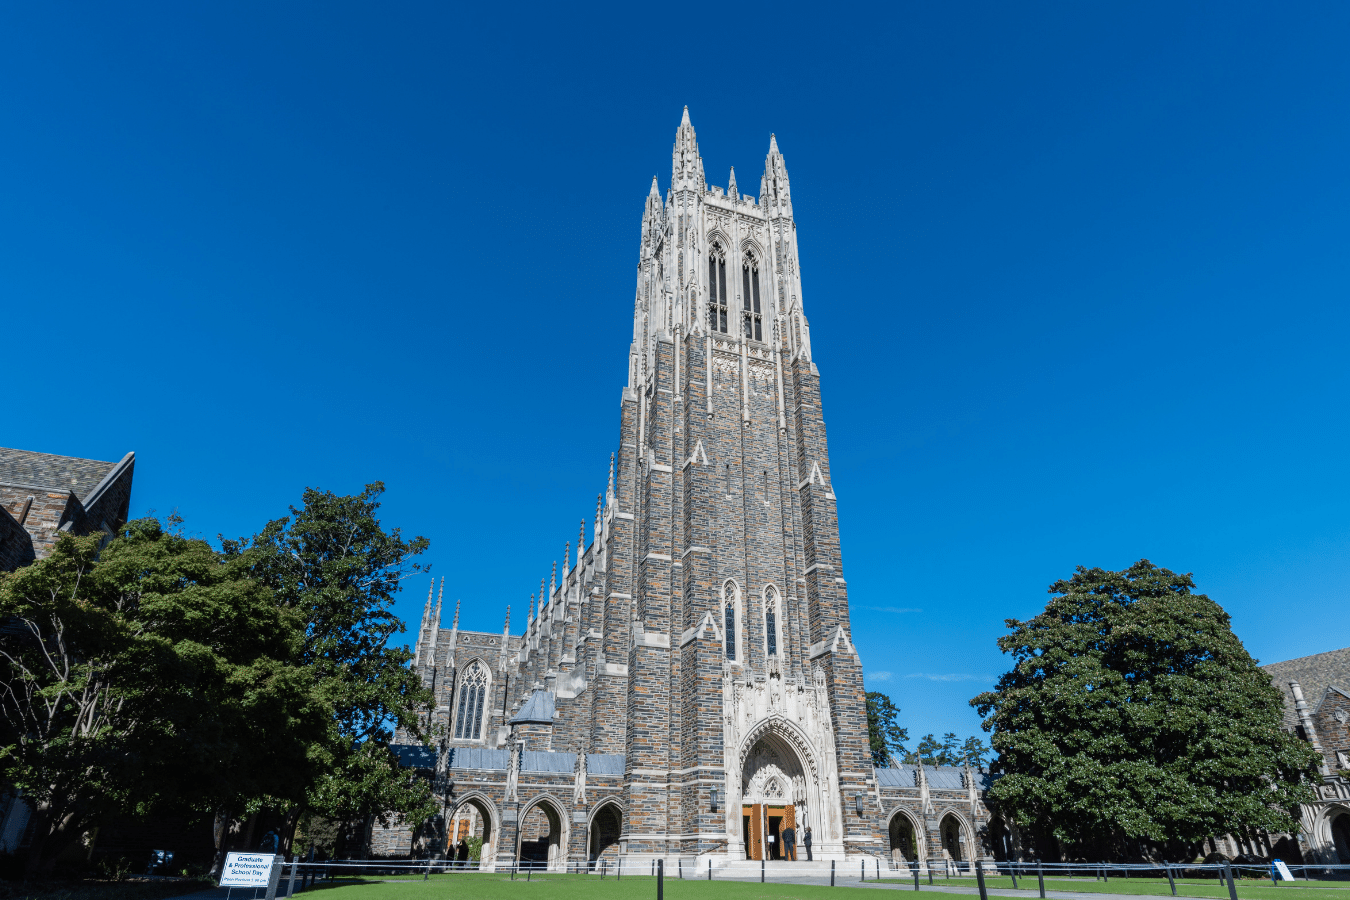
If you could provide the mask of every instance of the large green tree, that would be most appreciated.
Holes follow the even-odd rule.
[[[101,538],[61,535],[49,557],[0,578],[0,778],[18,786],[33,809],[34,835],[28,859],[29,874],[43,875],[81,836],[110,816],[206,810],[262,794],[286,796],[306,762],[308,744],[322,735],[323,722],[309,698],[303,671],[292,662],[299,645],[298,616],[274,602],[268,590],[251,579],[241,561],[224,559],[204,541],[187,538],[151,518],[132,522],[100,550]]]
[[[386,532],[378,517],[383,484],[374,482],[355,496],[307,488],[300,507],[291,507],[291,516],[272,521],[254,538],[221,541],[226,555],[242,561],[256,580],[271,590],[278,603],[301,620],[300,661],[308,673],[311,695],[325,708],[328,725],[325,737],[310,748],[310,767],[301,802],[280,804],[289,812],[292,829],[301,817],[312,814],[347,822],[391,813],[419,825],[435,810],[428,784],[400,768],[389,746],[396,728],[420,740],[429,737],[423,723],[433,697],[409,666],[413,654],[389,640],[406,629],[392,609],[402,579],[424,568],[414,561],[430,544],[423,536],[405,540],[397,527]]]
[[[1010,633],[999,639],[999,648],[1014,658],[1014,668],[1000,677],[995,689],[970,701],[984,719],[1003,773],[990,790],[991,801],[1031,832],[1052,835],[1078,856],[1101,858],[1119,854],[1144,841],[1168,847],[1170,853],[1195,847],[1208,836],[1256,828],[1279,832],[1297,829],[1293,807],[1311,798],[1316,759],[1308,745],[1282,729],[1282,696],[1232,632],[1228,615],[1206,595],[1194,593],[1191,575],[1170,572],[1143,560],[1120,572],[1079,567],[1071,578],[1053,583],[1045,611],[1029,621],[1007,620]]]
[[[873,765],[881,767],[889,766],[892,756],[898,755],[902,757],[907,753],[905,743],[908,739],[908,731],[897,723],[897,719],[900,711],[886,694],[874,691],[865,693],[869,735],[869,743]]]

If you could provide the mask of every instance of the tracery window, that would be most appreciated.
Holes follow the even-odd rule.
[[[756,261],[752,255],[747,254],[743,269],[743,329],[747,338],[752,338],[757,341],[763,341],[759,275]]]
[[[724,637],[725,655],[728,660],[736,660],[736,613],[735,590],[733,583],[728,582],[724,589]]]
[[[488,677],[486,669],[479,661],[475,660],[464,671],[461,677],[454,732],[454,740],[476,740],[480,738]]]
[[[728,333],[728,308],[726,282],[726,267],[725,258],[719,245],[714,244],[709,256],[709,324],[711,330],[723,333]]]
[[[774,587],[768,587],[765,593],[765,617],[766,651],[768,656],[778,656],[778,599]]]

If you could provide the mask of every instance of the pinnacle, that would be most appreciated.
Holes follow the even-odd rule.
[[[658,185],[658,178],[654,174],[649,195],[659,199],[660,195]]]
[[[770,144],[769,150],[770,154],[774,154],[779,152],[778,147],[776,143],[776,136],[771,133]]]
[[[684,107],[681,123],[680,122],[681,126],[691,126],[691,123],[689,115],[688,107],[686,104]]]

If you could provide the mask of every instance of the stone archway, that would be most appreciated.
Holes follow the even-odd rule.
[[[939,844],[944,859],[956,864],[957,869],[972,856],[973,849],[969,843],[970,837],[964,820],[954,812],[948,812],[940,818],[939,831]]]
[[[744,845],[746,858],[770,860],[783,858],[783,834],[789,826],[800,835],[812,821],[810,793],[807,786],[807,772],[799,753],[783,736],[771,731],[760,736],[746,753],[741,772],[740,835]]]
[[[517,856],[522,866],[553,871],[565,871],[567,839],[565,815],[560,805],[545,796],[534,801],[521,812],[517,840]]]
[[[897,809],[892,815],[888,826],[890,854],[893,868],[902,868],[921,857],[920,836],[922,832],[916,820],[903,809]]]
[[[456,861],[457,867],[479,869],[491,872],[495,867],[497,833],[495,809],[489,798],[475,794],[460,798],[448,819],[446,857]],[[479,841],[479,860],[473,861],[472,855],[473,837]],[[461,852],[465,858],[460,859]]]
[[[1329,820],[1330,849],[1336,861],[1343,864],[1350,863],[1350,813],[1339,809]]]
[[[592,815],[589,827],[589,836],[588,859],[592,865],[604,859],[612,862],[617,861],[620,847],[619,840],[622,833],[622,811],[617,802],[609,801],[599,806]]]

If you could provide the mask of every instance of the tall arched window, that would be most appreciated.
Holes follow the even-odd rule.
[[[724,639],[725,655],[728,660],[736,660],[736,618],[737,620],[735,586],[729,581],[724,587],[723,597],[724,609],[724,624],[725,634]]]
[[[462,673],[455,723],[454,740],[475,740],[480,739],[488,677],[486,669],[479,661],[475,660]]]
[[[747,253],[743,268],[743,326],[746,337],[762,342],[762,322],[759,277],[757,263],[753,256]]]
[[[766,652],[768,656],[778,656],[778,621],[779,617],[778,600],[775,589],[771,586],[765,590],[765,618]]]
[[[723,333],[728,332],[728,308],[726,282],[726,269],[725,258],[719,245],[714,244],[709,256],[709,322],[711,330]]]

